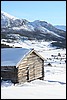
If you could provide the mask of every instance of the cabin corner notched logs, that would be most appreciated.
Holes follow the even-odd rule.
[[[37,54],[39,53],[37,52],[33,49],[32,50],[28,50],[28,51],[24,53],[24,57],[22,58],[21,59],[18,64],[18,61],[16,65],[9,66],[9,63],[8,66],[3,66],[3,63],[1,66],[1,76],[3,80],[8,80],[8,79],[15,83],[20,82],[18,83],[23,83],[28,81],[29,82],[36,79],[42,79],[43,81],[44,77],[44,59],[40,56],[42,55]],[[23,47],[20,51],[20,52],[23,51]],[[13,49],[17,49],[17,48],[11,48]],[[14,51],[12,50],[11,50],[12,52]],[[18,52],[18,51],[19,50],[15,51]],[[18,50],[19,49],[21,48],[18,48]],[[19,53],[18,55],[20,56]],[[6,51],[8,51],[7,49]],[[15,56],[14,54],[13,56]]]

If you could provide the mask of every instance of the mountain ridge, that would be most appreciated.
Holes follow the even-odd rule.
[[[66,40],[66,32],[62,30],[58,29],[49,23],[48,23],[45,21],[36,20],[32,22],[27,21],[29,20],[16,18],[15,17],[3,12],[2,10],[1,15],[1,39],[9,37],[8,36],[8,34],[19,34],[20,36],[24,36],[29,38],[27,39],[35,39],[39,40],[42,39],[40,40],[44,39],[46,41],[56,41],[60,43],[60,42],[64,43],[62,42]],[[6,37],[5,35],[6,33]]]
[[[56,28],[66,31],[66,25],[55,25]]]

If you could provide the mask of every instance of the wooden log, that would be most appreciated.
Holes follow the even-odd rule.
[[[27,63],[27,61],[23,61],[19,64],[22,65]]]
[[[42,75],[42,72],[36,72],[35,75]]]
[[[35,78],[43,77],[42,76],[42,75],[36,75]]]
[[[31,58],[30,56],[27,58],[29,62],[30,58],[31,60],[41,60],[41,58],[37,56],[33,56],[35,57],[31,56]]]

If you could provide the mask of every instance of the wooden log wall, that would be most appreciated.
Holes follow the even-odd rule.
[[[19,83],[23,83],[27,81],[27,72],[26,67],[27,69],[26,65],[27,67],[27,59],[23,59],[25,60],[21,60],[23,61],[19,64],[18,69],[18,81]]]
[[[26,58],[22,61],[18,67],[18,81],[20,82],[24,82],[33,80],[39,78],[44,77],[43,73],[44,74],[43,70],[44,72],[44,62],[38,55],[37,56],[34,52],[32,53],[31,54],[26,57],[28,58]]]
[[[1,66],[1,76],[3,80],[11,80],[13,82],[17,82],[17,71],[16,66]]]

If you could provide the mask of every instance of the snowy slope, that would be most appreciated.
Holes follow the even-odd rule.
[[[56,28],[66,31],[66,26],[64,25],[55,25]]]
[[[32,22],[30,22],[25,19],[20,19],[15,17],[11,15],[6,13],[6,12],[1,11],[1,40],[3,45],[3,43],[7,44],[15,42],[17,42],[19,45],[21,41],[21,45],[23,40],[23,39],[20,38],[25,37],[30,40],[31,40],[35,39],[33,40],[45,40],[46,42],[49,41],[57,41],[52,44],[53,45],[58,47],[62,47],[62,48],[66,47],[66,35],[65,31],[61,30],[60,30],[56,28],[52,25],[49,23],[48,23],[45,21],[36,20]]]
[[[24,30],[33,32],[34,30],[34,32],[37,31],[35,32],[39,31],[41,33],[51,33],[53,35],[61,37],[59,35],[61,34],[55,35],[59,32],[63,33],[65,31],[62,31],[56,28],[49,23],[45,22],[47,21],[42,21],[36,20],[32,22],[30,22],[24,19],[20,19],[15,17],[11,15],[6,13],[6,12],[1,11],[1,23],[2,33],[3,31],[3,30],[3,28],[8,28],[7,29],[8,30],[12,31],[10,30],[14,31],[18,30],[16,31],[21,30]],[[5,31],[4,32],[6,32],[6,31],[7,30],[5,29],[4,29]],[[20,32],[21,31],[19,31],[19,32]]]
[[[12,28],[14,30],[18,30],[23,29],[29,31],[31,31],[32,30],[33,32],[33,27],[31,25],[27,25],[27,20],[23,19],[20,19],[13,16],[5,12],[1,11],[1,28]],[[26,25],[25,26],[25,24],[26,24]]]
[[[8,18],[15,19],[13,20],[17,19],[18,19],[18,18],[11,15],[3,11],[1,11],[2,17],[5,18],[5,14]]]

